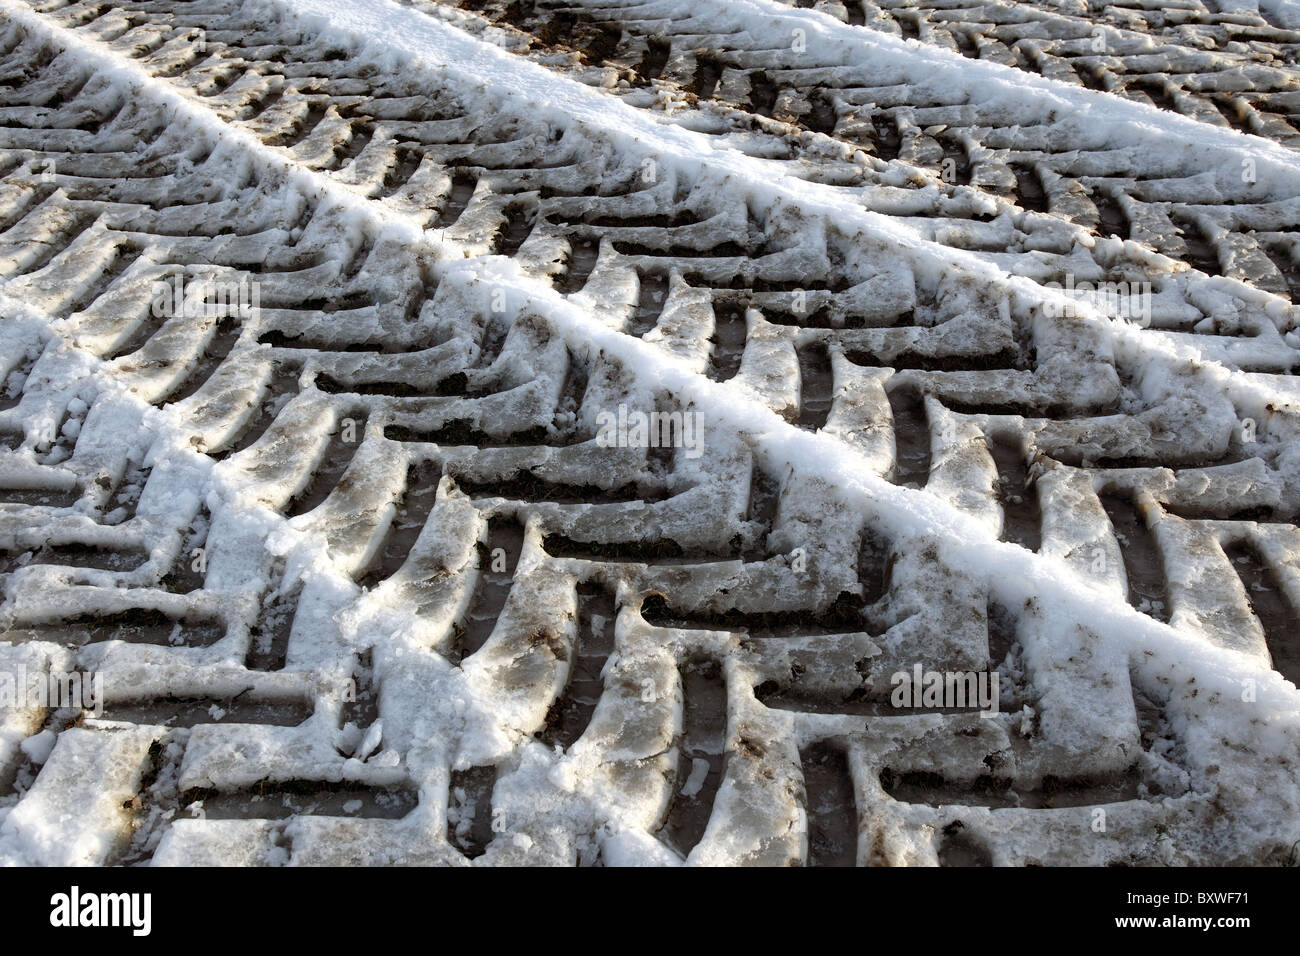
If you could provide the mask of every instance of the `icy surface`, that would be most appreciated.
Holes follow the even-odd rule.
[[[0,333],[8,404],[0,414],[0,671],[103,675],[103,714],[0,700],[0,858],[12,863],[706,864],[824,862],[836,848],[858,863],[1281,863],[1300,835],[1295,625],[1300,598],[1294,316],[1287,290],[1259,269],[1208,275],[1134,225],[1128,238],[1101,237],[1062,172],[1037,168],[1047,210],[1026,211],[1030,193],[957,188],[922,170],[941,104],[977,136],[1136,164],[1124,182],[1169,181],[1140,201],[1151,215],[1199,217],[1222,262],[1255,261],[1261,231],[1289,250],[1300,168],[1287,145],[765,0],[591,6],[621,26],[618,41],[649,49],[640,22],[667,22],[666,76],[620,87],[615,50],[560,53],[548,20],[502,27],[491,15],[388,0],[178,4],[174,15],[76,4],[44,12],[4,0]],[[936,670],[999,670],[1001,713],[893,712],[891,674],[919,665]],[[889,160],[850,149],[847,114],[861,74],[882,75],[916,101],[888,115],[913,151]],[[256,309],[158,317],[150,306],[176,279],[258,289]],[[677,449],[600,439],[602,421],[630,413],[687,415],[699,432]],[[746,118],[761,71],[785,103],[840,89],[830,133],[800,131],[809,111]],[[1111,276],[1155,285],[1145,323],[1067,290]],[[683,92],[707,66],[723,92],[749,84],[745,108]],[[796,28],[817,63],[789,62]],[[1293,3],[1259,7],[1287,27]]]

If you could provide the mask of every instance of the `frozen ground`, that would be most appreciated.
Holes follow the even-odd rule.
[[[1283,0],[1168,5],[779,3],[772,0],[449,4],[379,0],[162,0],[120,4],[0,1],[0,854],[5,863],[882,864],[1289,864],[1300,841],[1300,416],[1300,335],[1290,298],[1300,290],[1300,5]],[[893,707],[892,674],[998,670],[999,714]],[[700,430],[677,449],[602,441],[601,423],[620,412],[680,413]],[[4,675],[93,675],[103,694],[89,710],[4,697]],[[174,308],[183,288],[206,290],[208,309]],[[1104,282],[1126,294],[1090,298],[1078,286]]]

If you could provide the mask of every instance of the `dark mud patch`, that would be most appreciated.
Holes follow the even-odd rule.
[[[1001,540],[1018,544],[1031,551],[1037,551],[1041,544],[1041,513],[1036,489],[1030,481],[1023,451],[1018,442],[1005,436],[993,436],[987,443],[998,472],[997,495],[1003,511],[1003,525]]]
[[[730,305],[714,305],[715,329],[711,339],[712,347],[708,372],[711,379],[721,382],[727,381],[734,377],[739,370],[747,336],[744,307]]]
[[[1262,626],[1275,669],[1291,682],[1300,684],[1300,616],[1290,604],[1275,573],[1253,546],[1243,541],[1223,549],[1240,577],[1252,610]]]
[[[943,829],[938,854],[940,867],[987,867],[992,865],[992,857],[987,847],[966,831],[961,821],[953,821]]]
[[[1114,495],[1103,495],[1100,499],[1121,547],[1128,583],[1128,597],[1130,605],[1158,620],[1167,622],[1169,617],[1169,604],[1163,562],[1154,537],[1148,529],[1132,499]]]
[[[155,610],[136,609],[113,614],[76,616],[59,623],[43,623],[14,627],[0,634],[0,641],[9,642],[43,641],[68,646],[79,646],[117,640],[129,643],[150,644],[166,646],[209,647],[225,636],[226,626],[220,621],[203,619],[175,620]]]
[[[149,559],[145,552],[118,551],[77,544],[46,546],[36,553],[32,564],[56,565],[75,568],[120,572],[133,571],[142,566]]]
[[[642,617],[653,626],[688,629],[743,631],[756,638],[842,633],[865,630],[866,626],[861,609],[862,600],[859,596],[843,592],[825,608],[789,611],[749,613],[733,609],[720,612],[690,612],[671,607],[664,595],[652,594],[646,597],[641,608]]]
[[[602,671],[615,646],[616,608],[611,594],[601,585],[583,583],[577,587],[578,609],[577,633],[568,684],[548,713],[545,728],[540,735],[543,742],[567,750],[582,734],[588,726],[604,687]]]
[[[233,698],[161,698],[143,702],[111,704],[104,708],[103,719],[176,728],[187,728],[209,723],[252,724],[275,726],[298,726],[311,716],[313,709],[309,702],[268,702],[248,701],[237,696]]]
[[[923,488],[928,480],[931,465],[930,432],[924,399],[919,389],[911,386],[902,386],[888,391],[888,399],[892,410],[896,453],[893,480],[898,484],[915,488]]]
[[[463,171],[457,170],[453,175],[451,187],[434,225],[436,229],[444,229],[454,224],[460,217],[469,203],[477,186],[477,178]]]
[[[401,819],[417,805],[417,793],[413,790],[394,788],[372,788],[361,785],[315,781],[290,781],[281,783],[267,782],[242,791],[222,792],[207,790],[191,790],[182,795],[182,808],[188,808],[201,799],[204,817],[214,820],[255,819],[282,819],[303,815],[380,819]]]
[[[682,737],[679,744],[678,767],[671,804],[660,833],[661,839],[684,857],[699,843],[707,827],[724,772],[727,721],[726,686],[720,665],[712,659],[702,659],[685,664],[680,672],[684,697]]]
[[[797,350],[800,375],[800,405],[797,423],[801,428],[816,431],[824,427],[832,409],[834,385],[830,355],[824,344],[816,343]]]
[[[470,608],[459,632],[457,660],[462,660],[479,650],[489,638],[504,607],[512,585],[514,573],[523,547],[524,533],[522,526],[512,519],[494,518],[489,521],[487,543],[478,548],[479,574]]]
[[[338,484],[364,438],[366,422],[365,414],[343,418],[338,422],[325,450],[324,455],[306,489],[293,499],[286,511],[286,517],[291,518],[306,514],[322,504]]]
[[[599,253],[599,242],[594,239],[571,240],[571,251],[564,275],[559,285],[559,291],[565,294],[570,294],[581,290],[585,285],[598,259]]]
[[[1000,808],[1055,809],[1121,802],[1138,799],[1140,778],[1136,768],[1126,773],[1099,778],[1065,778],[1045,776],[1037,788],[1023,790],[1014,788],[1012,780],[989,774],[968,783],[949,781],[938,773],[918,771],[900,772],[887,769],[880,774],[881,787],[896,801],[937,807],[949,805]]]
[[[441,476],[439,466],[430,462],[421,462],[408,468],[405,488],[396,508],[396,512],[380,549],[370,567],[359,580],[363,587],[372,588],[395,573],[405,562],[420,535],[436,501],[438,483]]]
[[[213,450],[212,457],[221,460],[248,448],[264,435],[290,396],[298,391],[299,370],[294,366],[276,364],[267,388],[258,402],[256,412],[225,447],[219,446]]]
[[[805,806],[808,823],[808,848],[807,865],[814,866],[847,867],[856,866],[858,827],[855,790],[846,754],[841,748],[823,742],[803,750],[800,755],[805,789]]]
[[[473,859],[483,855],[495,835],[492,829],[492,794],[497,777],[497,769],[492,766],[479,766],[452,772],[449,785],[448,836],[450,842],[468,858]]]

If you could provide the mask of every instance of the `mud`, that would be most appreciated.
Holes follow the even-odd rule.
[[[440,471],[436,464],[431,462],[421,462],[408,468],[406,487],[396,507],[396,512],[377,556],[358,581],[363,587],[372,588],[395,573],[406,560],[423,529],[436,500]]]
[[[797,423],[799,427],[814,431],[824,428],[831,410],[834,387],[830,356],[825,347],[819,344],[800,348],[797,353],[800,371],[800,405]]]
[[[929,426],[923,398],[918,390],[910,386],[893,388],[888,393],[888,399],[892,410],[896,448],[896,459],[893,480],[897,483],[908,487],[921,488],[928,481],[931,459]]]
[[[1097,779],[1044,777],[1037,787],[1030,789],[1015,788],[1011,780],[990,775],[980,777],[967,784],[947,781],[939,774],[924,772],[896,773],[887,769],[880,776],[881,785],[894,800],[931,806],[960,805],[992,808],[1056,809],[1122,802],[1140,798],[1140,778],[1136,771],[1121,775]]]
[[[1239,542],[1223,549],[1240,577],[1252,610],[1263,628],[1274,668],[1290,681],[1300,685],[1300,616],[1291,605],[1276,575],[1255,549],[1245,542]]]
[[[577,639],[572,657],[568,684],[548,714],[545,729],[539,734],[544,743],[567,750],[587,728],[604,688],[602,671],[615,646],[616,607],[610,593],[602,585],[580,584],[577,591],[578,601]]]
[[[341,416],[330,439],[323,458],[306,489],[295,497],[286,510],[286,517],[291,518],[306,514],[322,504],[337,485],[351,462],[365,434],[366,418],[364,413]],[[354,425],[350,441],[346,440],[344,421],[350,418]]]
[[[1120,544],[1129,585],[1129,602],[1136,608],[1161,621],[1168,621],[1169,605],[1163,562],[1153,536],[1147,528],[1131,499],[1112,495],[1101,496],[1101,501]]]
[[[313,708],[306,702],[258,702],[237,698],[158,698],[147,702],[110,704],[105,706],[102,718],[106,720],[155,725],[170,728],[188,728],[208,723],[253,724],[288,727],[300,725],[311,716]]]
[[[805,793],[805,807],[808,819],[808,847],[807,866],[850,867],[856,865],[858,826],[855,793],[846,755],[842,749],[823,743],[805,749],[801,754]]]
[[[414,791],[395,789],[373,789],[359,786],[311,781],[302,781],[280,784],[268,783],[249,791],[212,793],[208,792],[193,792],[184,795],[183,809],[195,814],[200,807],[205,818],[212,820],[283,819],[303,815],[383,819],[401,819],[416,807],[417,796]]]
[[[1003,512],[1003,525],[1001,540],[1018,544],[1031,551],[1037,551],[1041,544],[1041,515],[1036,488],[1029,482],[1024,456],[1018,443],[999,437],[989,442],[989,449],[998,470],[998,496]]]
[[[726,705],[726,686],[719,665],[710,659],[687,663],[680,671],[684,698],[683,729],[674,794],[667,817],[659,833],[660,838],[684,857],[703,837],[722,778],[725,763]]]
[[[497,518],[489,521],[489,531],[487,545],[479,548],[479,577],[471,607],[463,623],[458,648],[460,659],[470,656],[482,647],[491,635],[511,589],[514,572],[523,546],[523,527],[511,519]]]
[[[497,769],[491,766],[480,766],[452,772],[449,787],[448,838],[467,858],[474,859],[482,855],[495,835],[492,829],[492,793],[497,777]]]

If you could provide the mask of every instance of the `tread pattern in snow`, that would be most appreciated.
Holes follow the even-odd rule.
[[[1007,269],[1047,282],[1063,282],[1067,270],[1079,281],[1137,281],[1150,272],[1150,255],[1102,239],[1129,239],[1177,264],[1210,276],[1225,276],[1289,299],[1297,286],[1295,192],[1276,198],[1260,188],[1253,165],[1238,155],[1219,157],[1209,171],[1180,149],[1108,144],[1116,123],[1099,120],[1083,126],[1062,102],[1043,96],[1041,109],[1025,109],[1025,97],[993,97],[949,62],[927,72],[867,48],[853,67],[841,46],[811,35],[809,22],[795,19],[756,36],[723,3],[702,8],[676,2],[474,2],[461,3],[485,16],[462,24],[481,31],[489,21],[514,33],[516,49],[656,110],[688,108],[681,121],[731,139],[736,147],[784,163],[793,174],[859,191],[866,206],[903,219],[933,240],[965,249],[1004,253]],[[1052,80],[1113,92],[1134,101],[1172,110],[1213,128],[1231,128],[1295,147],[1290,66],[1298,33],[1271,26],[1258,15],[1227,18],[1216,28],[1186,29],[1192,10],[1145,11],[1155,24],[1162,12],[1184,27],[1173,37],[1108,26],[1091,13],[1069,15],[1020,4],[993,4],[972,8],[819,3],[817,9],[853,24],[860,6],[874,28],[988,61],[1035,71]],[[1130,8],[1105,7],[1111,17],[1140,16]],[[415,7],[448,16],[427,0],[414,0]],[[856,31],[847,42],[858,43],[872,34]],[[1157,288],[1182,282],[1162,275]]]
[[[1257,390],[1290,387],[1290,313],[1248,296],[1234,312],[1196,306],[1207,279],[1161,266],[1157,328],[1117,339],[1103,323],[1070,319],[957,267],[928,269],[895,244],[639,153],[593,131],[533,115],[421,71],[388,71],[323,36],[218,2],[40,5],[42,18],[103,42],[153,77],[129,93],[54,35],[9,20],[0,47],[0,272],[15,319],[6,333],[0,531],[6,597],[0,659],[14,668],[99,670],[108,696],[102,719],[35,707],[0,713],[0,853],[43,862],[615,862],[623,856],[704,863],[1012,863],[1269,862],[1291,845],[1224,810],[1257,799],[1258,754],[1206,740],[1204,702],[1102,637],[1103,623],[1062,619],[1031,599],[1014,606],[944,537],[889,520],[888,506],[844,500],[808,462],[787,461],[611,351],[574,345],[566,309],[573,307],[843,451],[906,494],[933,496],[957,519],[1049,558],[1185,635],[1296,679],[1295,602],[1300,592],[1294,405],[1262,406]],[[865,90],[784,72],[781,61],[666,30],[667,51],[633,15],[606,6],[561,28],[514,3],[511,16],[545,43],[578,30],[592,59],[659,63],[652,81],[734,102],[760,132],[833,106],[825,132],[855,148],[893,142],[904,164],[938,166],[934,123],[969,130],[967,160],[997,170],[1018,222],[996,248],[1023,262],[1030,220],[1016,165],[1039,169],[1048,215],[1093,229],[1054,198],[1098,185],[1044,174],[1061,150],[1014,146],[1006,123],[938,104],[894,103],[864,120]],[[921,661],[931,670],[999,670],[1002,714],[906,713],[889,706],[891,675]],[[599,415],[619,410],[700,416],[703,450],[604,446]],[[154,315],[160,284],[205,288],[217,301],[200,315]],[[1136,176],[1117,184],[1134,210],[1202,214],[1181,201],[1146,203]],[[1204,350],[1225,376],[1206,397],[1207,368],[1161,351],[1171,342]],[[41,830],[54,800],[77,808],[57,841]],[[163,92],[179,91],[213,120],[168,114]],[[39,764],[19,743],[45,729],[58,741]],[[796,175],[832,181],[847,160],[807,162]],[[220,293],[256,288],[258,307],[241,312]],[[1253,216],[1238,202],[1216,207],[1225,218]],[[1137,254],[1111,247],[1118,269]]]

